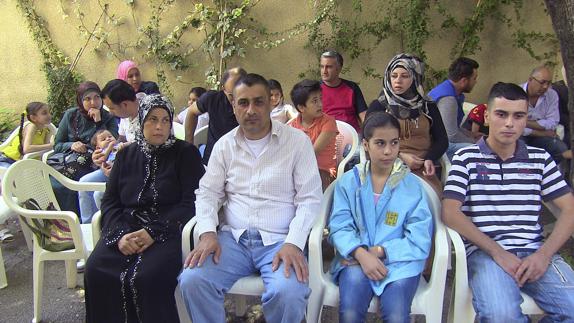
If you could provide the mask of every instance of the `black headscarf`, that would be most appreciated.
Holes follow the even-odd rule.
[[[79,112],[85,117],[89,119],[88,113],[85,109],[83,104],[83,100],[86,95],[92,92],[96,92],[99,95],[101,95],[101,91],[98,85],[95,82],[89,81],[84,82],[80,83],[76,91],[76,104],[77,102]],[[99,109],[103,108],[100,105]]]
[[[168,99],[158,94],[144,96],[139,102],[139,128],[136,133],[136,142],[140,149],[143,153],[146,161],[144,179],[143,185],[138,195],[138,200],[141,205],[152,205],[144,210],[137,210],[131,214],[141,220],[143,226],[155,239],[162,240],[167,238],[163,233],[164,230],[156,231],[157,227],[153,223],[157,224],[158,214],[157,203],[158,197],[158,193],[156,185],[156,177],[158,166],[158,158],[164,151],[172,147],[176,141],[173,131],[173,123],[174,109]],[[166,141],[159,146],[151,145],[146,139],[143,134],[144,124],[149,113],[154,109],[164,109],[168,113],[170,121],[170,133]],[[146,200],[151,195],[152,201],[146,201]],[[150,190],[152,194],[144,194]]]

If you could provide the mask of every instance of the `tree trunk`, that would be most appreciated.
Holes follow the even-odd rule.
[[[570,147],[574,149],[574,0],[545,0],[546,6],[550,15],[555,32],[560,43],[561,53],[565,68],[568,87],[568,107],[570,118],[570,139]],[[574,158],[570,162],[570,177],[573,181],[574,169]]]

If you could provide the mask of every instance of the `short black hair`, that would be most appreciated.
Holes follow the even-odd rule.
[[[368,141],[373,135],[376,128],[387,127],[391,127],[397,129],[400,133],[400,124],[398,120],[392,115],[386,112],[382,111],[378,111],[369,114],[366,118],[363,124],[362,133],[362,138]]]
[[[459,57],[450,65],[448,73],[448,78],[453,81],[456,82],[463,78],[472,76],[474,70],[479,68],[479,64],[475,60],[465,57]]]
[[[262,76],[258,74],[253,73],[249,73],[239,79],[235,84],[234,89],[241,85],[245,85],[249,87],[251,87],[255,85],[263,85],[265,88],[268,94],[270,93],[269,85],[267,80]]]
[[[277,80],[273,79],[269,79],[268,81],[270,89],[271,90],[278,90],[281,94],[283,97],[283,92],[281,84]]]
[[[120,79],[115,79],[108,82],[104,87],[101,92],[101,97],[103,98],[107,97],[115,104],[119,104],[125,101],[136,101],[136,95],[135,91],[132,86],[125,81]]]
[[[247,74],[246,70],[240,67],[234,67],[227,70],[226,70],[222,76],[220,86],[224,87],[224,85],[231,76],[238,75],[240,79],[241,78],[247,75]]]
[[[508,100],[516,101],[517,100],[521,100],[528,101],[528,96],[524,89],[516,84],[512,83],[497,82],[497,83],[493,85],[489,93],[488,100],[488,108],[490,108],[495,98],[504,98]]]
[[[201,87],[195,87],[191,89],[189,93],[190,94],[192,93],[196,95],[197,98],[200,98],[203,94],[207,92],[207,90],[205,88]]]
[[[344,60],[341,54],[334,50],[327,50],[321,54],[321,57],[330,58],[335,58],[340,67],[343,67]]]
[[[300,112],[298,107],[299,105],[306,106],[306,103],[311,93],[317,92],[321,92],[321,86],[319,81],[306,79],[295,84],[290,93],[291,100],[296,109]]]

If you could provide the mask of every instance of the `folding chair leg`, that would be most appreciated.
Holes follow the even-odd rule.
[[[4,263],[1,249],[0,247],[0,289],[5,288],[7,285],[7,280]]]
[[[44,262],[34,255],[33,264],[33,287],[34,309],[34,317],[32,322],[40,322],[41,320],[42,291],[43,287]]]
[[[71,259],[73,260],[65,260],[66,272],[66,277],[67,287],[70,288],[75,288],[77,284],[77,270],[76,266],[77,260],[75,259]]]

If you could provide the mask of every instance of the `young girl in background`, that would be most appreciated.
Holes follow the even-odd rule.
[[[283,91],[281,85],[278,81],[273,79],[269,79],[268,82],[270,88],[271,96],[271,105],[273,106],[273,110],[271,112],[271,118],[280,122],[285,123],[294,118],[299,114],[292,105],[284,103],[284,98]]]
[[[363,126],[363,147],[370,157],[369,161],[357,165],[336,183],[332,211],[329,223],[330,240],[336,249],[336,255],[331,269],[334,280],[338,283],[340,291],[339,322],[364,322],[369,305],[374,294],[380,298],[380,312],[384,322],[410,322],[409,316],[411,305],[422,272],[431,247],[432,225],[432,217],[425,194],[418,179],[398,157],[400,125],[396,118],[385,112],[375,112],[368,116]]]
[[[0,168],[7,168],[12,164],[21,159],[24,154],[45,150],[50,150],[53,146],[53,141],[48,126],[51,122],[51,116],[49,106],[41,102],[31,102],[26,107],[26,112],[22,113],[18,136],[15,137],[9,144],[9,145],[0,151]],[[6,227],[5,224],[0,224],[0,242],[6,242],[13,241],[14,237]],[[25,123],[25,116],[27,120]]]

